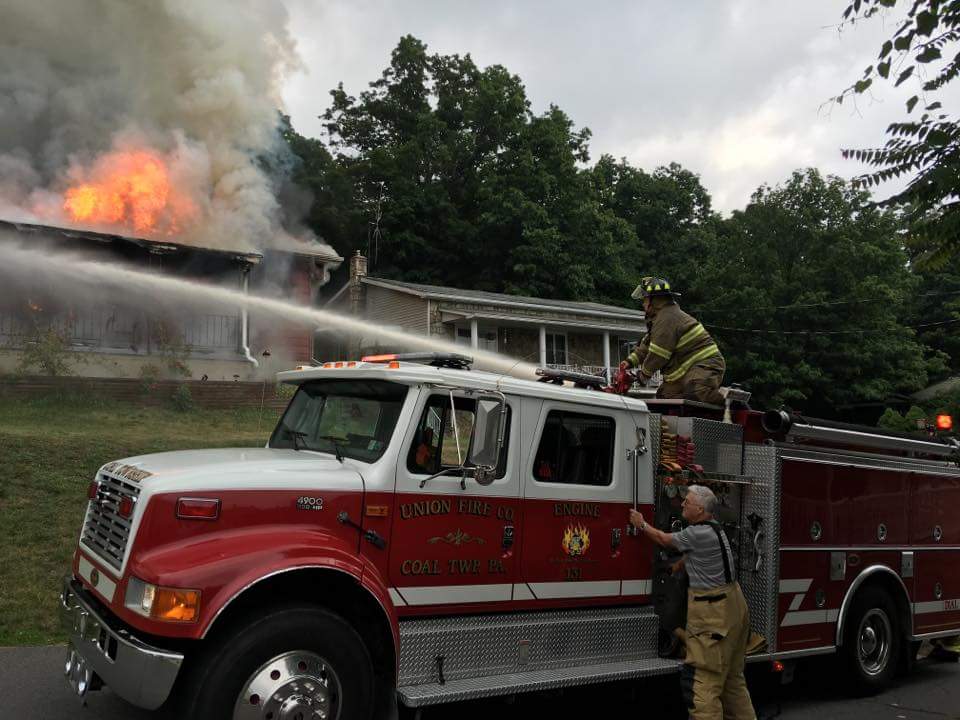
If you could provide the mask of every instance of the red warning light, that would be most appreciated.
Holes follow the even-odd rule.
[[[947,431],[951,430],[953,424],[952,417],[947,414],[941,414],[936,416],[936,426],[938,430]]]

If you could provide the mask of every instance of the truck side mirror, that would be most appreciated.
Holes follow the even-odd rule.
[[[506,413],[505,397],[501,396],[482,396],[477,399],[476,411],[470,444],[468,463],[475,467],[475,478],[480,485],[488,485],[493,482],[503,444]]]

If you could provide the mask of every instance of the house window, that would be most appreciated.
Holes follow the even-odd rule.
[[[538,482],[596,486],[607,486],[611,484],[614,454],[615,422],[609,417],[551,410],[546,419],[533,465],[533,475]]]
[[[567,365],[567,339],[566,334],[560,333],[546,333],[546,363],[549,365]]]
[[[478,329],[478,349],[494,352],[498,352],[498,335],[496,327],[488,327],[480,326]],[[472,346],[472,341],[471,328],[469,327],[457,327],[455,339],[457,345]]]

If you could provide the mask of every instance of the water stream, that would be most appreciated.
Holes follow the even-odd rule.
[[[125,265],[90,260],[68,254],[54,254],[12,246],[0,246],[0,278],[38,281],[68,296],[71,288],[96,292],[99,297],[120,291],[124,294],[128,302],[134,298],[141,304],[176,301],[233,309],[244,308],[259,315],[267,315],[310,328],[334,328],[352,335],[376,335],[380,341],[396,342],[398,348],[466,354],[475,358],[474,368],[505,374],[524,379],[534,379],[536,365],[497,353],[465,347],[443,338],[414,334],[363,319],[323,309],[305,306],[282,300],[247,294],[241,291],[133,269]]]

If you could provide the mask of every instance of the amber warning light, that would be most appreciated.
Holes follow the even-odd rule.
[[[947,414],[941,414],[937,415],[935,423],[938,430],[947,431],[951,430],[953,425],[952,417]]]

